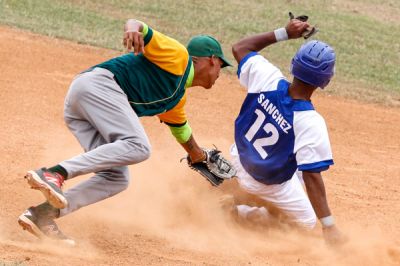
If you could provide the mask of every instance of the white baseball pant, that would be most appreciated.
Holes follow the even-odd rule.
[[[317,219],[315,213],[304,189],[296,174],[289,180],[281,184],[267,185],[259,182],[249,175],[243,167],[240,161],[236,145],[232,145],[231,150],[232,162],[237,171],[237,175],[240,187],[247,192],[256,196],[272,205],[278,209],[288,217],[289,221],[307,229],[311,229],[315,227]],[[259,216],[268,218],[268,215],[266,215],[265,208],[255,208],[254,206],[240,205],[237,207],[239,215],[244,218],[250,215],[254,215],[258,212]]]

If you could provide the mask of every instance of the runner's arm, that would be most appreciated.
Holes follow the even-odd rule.
[[[337,245],[345,243],[347,241],[345,236],[341,233],[335,224],[328,205],[326,193],[324,183],[320,172],[313,172],[303,171],[303,179],[305,183],[308,196],[315,212],[317,216],[320,220],[322,225],[323,235],[327,243],[331,245]],[[330,219],[329,225],[324,224],[321,218],[326,218]]]
[[[321,173],[319,172],[313,172],[303,171],[303,178],[305,183],[308,196],[316,214],[318,218],[326,217],[331,215],[327,200],[325,188]]]
[[[269,32],[266,32],[247,37],[239,41],[232,46],[232,52],[237,62],[240,63],[245,56],[251,52],[258,52],[270,45],[277,42],[277,40],[273,31]],[[289,39],[293,39],[302,37],[301,33],[302,34],[306,29],[309,25],[307,22],[304,22],[294,19],[289,22],[285,28]]]

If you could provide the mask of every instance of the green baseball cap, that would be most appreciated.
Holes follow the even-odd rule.
[[[188,42],[187,49],[190,56],[207,57],[214,56],[212,55],[219,57],[223,62],[222,68],[228,66],[232,66],[232,64],[226,59],[225,58],[220,44],[216,39],[208,35],[199,35],[194,37]]]

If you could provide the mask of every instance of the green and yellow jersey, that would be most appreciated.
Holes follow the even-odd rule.
[[[95,66],[107,69],[113,73],[115,79],[128,98],[129,103],[138,116],[151,116],[158,115],[161,121],[170,126],[171,131],[180,143],[186,142],[191,135],[191,129],[187,122],[187,117],[184,108],[186,101],[186,88],[191,86],[194,74],[194,69],[192,61],[185,46],[173,39],[163,34],[152,29],[143,22],[144,53],[136,56],[132,53],[120,56]]]

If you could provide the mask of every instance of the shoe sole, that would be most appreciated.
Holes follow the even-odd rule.
[[[32,189],[39,190],[41,191],[49,203],[54,207],[60,209],[67,207],[68,203],[67,199],[61,194],[57,192],[48,184],[42,180],[38,174],[34,171],[28,171],[24,178],[27,179],[27,180]]]
[[[26,215],[21,215],[20,217],[19,215],[18,222],[19,224],[22,228],[35,236],[40,239],[43,239],[45,236],[35,224],[29,219],[24,216]]]
[[[23,215],[19,216],[18,221],[19,224],[22,228],[25,232],[25,230],[32,234],[36,237],[42,240],[46,239],[51,241],[62,242],[62,243],[72,247],[72,246],[76,246],[76,242],[72,239],[53,239],[48,237],[44,234],[41,231],[32,221]]]

